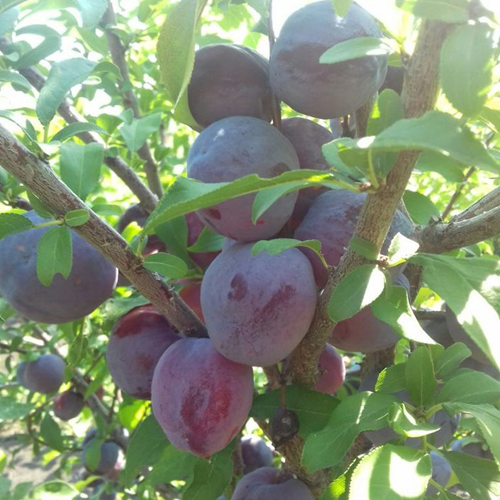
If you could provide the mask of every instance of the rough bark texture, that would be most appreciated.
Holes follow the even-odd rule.
[[[0,165],[23,183],[27,187],[58,216],[64,216],[69,210],[86,209],[90,215],[90,221],[73,229],[97,249],[125,275],[129,280],[159,311],[165,315],[180,332],[187,336],[206,336],[206,331],[195,315],[170,287],[157,275],[146,270],[142,264],[142,260],[133,253],[124,239],[85,205],[66,185],[55,176],[49,165],[32,154],[6,129],[0,126]]]

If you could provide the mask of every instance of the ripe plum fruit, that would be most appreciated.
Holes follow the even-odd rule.
[[[394,90],[397,94],[401,95],[404,83],[405,71],[403,67],[399,67],[389,66],[388,68],[386,77],[379,91],[380,93],[384,90],[389,89]]]
[[[238,483],[233,495],[232,500],[275,500],[279,499],[294,500],[314,500],[314,496],[307,486],[300,480],[294,479],[292,475],[270,467],[263,467],[243,477]]]
[[[327,143],[333,141],[335,137],[329,130],[310,120],[298,117],[283,119],[281,130],[282,134],[287,137],[294,147],[299,160],[300,169],[324,170],[328,170],[329,166],[322,152],[322,146]],[[323,187],[319,186],[304,189],[299,192],[297,200],[292,216],[292,220],[297,222],[295,228],[303,219],[314,199],[328,189]]]
[[[65,362],[61,357],[52,354],[41,355],[41,356],[34,361],[28,363],[24,372],[24,378],[25,385],[29,390],[46,394],[57,391],[64,381]]]
[[[104,475],[112,471],[118,459],[120,448],[114,441],[105,441],[100,444],[100,458],[96,467],[92,468],[89,463],[89,457],[91,452],[94,452],[94,447],[99,446],[96,442],[96,438],[92,438],[84,444],[82,452],[82,460],[87,471],[97,475]]]
[[[201,283],[197,283],[184,286],[181,290],[179,294],[184,301],[193,311],[203,324],[204,323],[204,319],[201,307]]]
[[[257,174],[265,179],[275,177],[285,172],[299,169],[298,157],[291,143],[274,127],[262,120],[249,117],[230,117],[212,124],[199,135],[189,152],[187,163],[188,177],[209,183],[229,182],[251,174]],[[218,233],[239,241],[252,241],[268,238],[277,234],[291,216],[297,196],[295,191],[281,198],[261,216],[255,225],[251,221],[252,207],[256,194],[246,195],[220,203],[209,208],[196,212],[204,223]]]
[[[297,111],[309,116],[328,119],[341,117],[364,105],[378,90],[384,81],[387,70],[387,57],[382,55],[370,56],[333,64],[322,64],[318,61],[325,51],[342,42],[359,37],[375,37],[379,39],[382,35],[374,18],[360,6],[353,3],[344,18],[337,15],[330,0],[325,0],[307,5],[293,13],[286,21],[274,45],[270,61],[270,78],[272,88],[276,96]]]
[[[25,375],[27,367],[28,367],[28,363],[27,361],[23,361],[17,366],[16,373],[16,380],[18,384],[24,387],[26,387]]]
[[[37,246],[41,238],[50,228],[46,227],[30,230],[9,236],[0,241],[0,293],[18,313],[31,320],[43,323],[66,323],[88,315],[110,297],[117,281],[117,269],[89,244],[71,230],[73,263],[69,278],[65,279],[59,274],[55,276],[51,285],[47,287],[41,284],[37,275]],[[47,221],[32,211],[23,215],[35,224]]]
[[[109,370],[115,384],[121,389],[133,397],[140,399],[151,399],[151,386],[154,370],[159,360],[168,347],[181,338],[175,329],[164,316],[154,310],[153,306],[149,305],[136,308],[121,317],[113,328],[107,347],[106,357]]]
[[[225,448],[241,429],[247,420],[253,397],[253,375],[250,367],[232,362],[218,353],[209,339],[184,338],[173,344],[162,356],[155,369],[152,386],[152,406],[154,415],[170,441],[175,447],[205,458]]]
[[[250,435],[242,437],[241,441],[241,452],[243,464],[244,474],[247,474],[262,467],[272,467],[273,463],[273,452],[263,439],[255,435]]]
[[[342,357],[335,348],[327,344],[320,356],[319,361],[320,377],[315,386],[315,390],[321,392],[332,395],[343,385],[345,378],[345,365]]]
[[[267,60],[253,49],[244,46],[232,44],[214,44],[203,47],[196,52],[192,76],[188,88],[188,98],[190,110],[197,123],[203,127],[207,127],[212,123],[231,116],[250,116],[270,122],[272,117],[273,98],[269,82],[269,64]]]
[[[317,293],[311,266],[308,260],[302,252],[294,248],[273,256],[264,251],[258,255],[252,255],[253,244],[234,244],[219,255],[207,270],[202,282],[201,293],[201,305],[208,333],[218,351],[223,355],[235,362],[255,366],[269,366],[275,364],[288,356],[304,337],[312,321],[317,301]]]
[[[337,266],[349,243],[354,233],[360,212],[366,198],[366,194],[356,193],[345,190],[331,190],[317,197],[313,202],[303,221],[295,232],[294,237],[299,240],[318,239],[322,245],[322,252],[328,265]],[[411,237],[413,233],[413,226],[411,222],[399,209],[396,213],[387,237],[382,248],[382,252],[387,252],[391,241],[398,232],[407,237]],[[326,284],[328,273],[315,253],[305,248],[304,252],[310,258],[318,285],[322,288]],[[401,273],[401,268],[397,268],[396,274]]]
[[[445,487],[451,478],[452,470],[451,466],[447,460],[436,452],[432,451],[431,450],[430,454],[432,466],[432,479],[436,482],[443,487]],[[427,490],[427,495],[436,495],[438,492],[436,488],[430,484]]]
[[[85,404],[82,395],[74,391],[67,391],[55,397],[53,409],[55,415],[62,420],[67,421],[72,419],[79,415],[83,409]]]

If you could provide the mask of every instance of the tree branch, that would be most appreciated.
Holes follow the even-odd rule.
[[[151,192],[136,173],[122,158],[118,157],[114,158],[105,156],[104,161],[109,168],[118,176],[137,197],[146,211],[150,214],[155,208],[158,201],[156,195]],[[58,112],[68,124],[86,121],[74,110],[66,98],[58,108]],[[46,80],[35,68],[26,68],[19,71],[21,75],[27,79],[36,90],[40,91],[44,85]],[[85,144],[94,143],[99,143],[105,145],[101,138],[96,134],[89,132],[83,132],[77,135]],[[10,42],[4,37],[0,37],[0,51],[5,54],[9,53]]]
[[[499,186],[469,207],[461,213],[457,215],[453,218],[451,222],[459,222],[464,221],[485,213],[500,206],[500,186]]]
[[[456,190],[449,201],[441,217],[444,221],[446,219],[453,209],[455,204],[460,197],[465,186],[469,178],[473,175],[476,170],[476,167],[471,167],[466,173],[463,179],[459,184],[456,189]]]
[[[29,151],[6,129],[0,125],[0,165],[18,179],[57,215],[62,217],[70,210],[83,209],[89,212],[90,218],[88,222],[73,229],[99,251],[124,274],[135,287],[142,294],[184,335],[194,337],[206,336],[206,330],[195,315],[168,284],[157,275],[146,270],[142,264],[142,260],[133,253],[124,239],[85,205],[53,172],[48,164],[38,158]]]
[[[429,225],[417,235],[421,252],[434,253],[438,254],[475,244],[500,234],[500,206],[499,206],[487,212],[468,219],[456,221],[452,220],[449,224],[439,223]]]
[[[113,63],[119,68],[123,81],[118,85],[122,94],[124,107],[132,110],[136,119],[141,117],[137,100],[133,92],[127,62],[125,56],[126,52],[119,37],[110,28],[116,25],[116,18],[111,0],[110,0],[107,10],[103,17],[102,22],[104,26],[104,30]],[[144,169],[147,177],[149,187],[159,198],[163,193],[158,167],[153,157],[147,142],[138,151],[139,157],[145,161]]]

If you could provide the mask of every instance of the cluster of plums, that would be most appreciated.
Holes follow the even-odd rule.
[[[285,360],[303,339],[312,322],[320,292],[326,283],[327,271],[315,254],[294,248],[276,255],[251,253],[257,240],[292,236],[298,240],[320,239],[327,265],[337,266],[352,235],[366,195],[347,191],[311,188],[285,194],[252,223],[252,211],[255,195],[242,196],[195,212],[204,225],[228,239],[221,253],[197,264],[206,270],[201,284],[189,283],[180,293],[206,325],[209,339],[184,338],[150,305],[127,312],[115,325],[107,349],[108,368],[116,384],[131,396],[152,400],[153,413],[174,446],[205,458],[225,448],[246,423],[253,398],[253,367],[267,367]],[[361,8],[354,4],[345,18],[337,17],[330,1],[321,1],[298,10],[284,25],[269,62],[250,48],[234,45],[209,45],[196,52],[193,74],[188,89],[190,111],[202,130],[190,150],[187,162],[187,177],[206,183],[230,182],[254,173],[266,179],[300,168],[328,170],[321,147],[339,136],[311,120],[298,117],[283,120],[279,130],[271,124],[275,96],[297,111],[316,118],[337,118],[354,111],[374,96],[385,80],[388,58],[374,55],[354,61],[331,65],[318,64],[321,54],[339,42],[361,36],[381,36],[375,21]],[[332,395],[343,383],[345,372],[344,362],[334,347],[355,352],[372,352],[396,343],[398,336],[385,324],[376,320],[369,309],[338,325],[319,360],[321,376],[315,389]],[[288,497],[299,500],[313,498],[306,485],[275,469],[264,466],[244,477],[232,499]],[[398,211],[384,249],[396,233],[412,234],[412,223]],[[405,285],[400,269],[393,274],[396,282]]]

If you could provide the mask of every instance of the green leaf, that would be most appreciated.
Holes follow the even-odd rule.
[[[252,208],[252,223],[255,225],[260,217],[277,201],[282,197],[288,194],[296,191],[302,189],[302,184],[298,182],[293,184],[275,187],[264,191],[258,192],[254,200]]]
[[[410,259],[410,262],[423,266],[423,279],[447,304],[457,317],[459,322],[471,338],[497,367],[500,368],[500,319],[498,313],[500,309],[500,264],[498,260],[485,258],[464,258],[460,259],[442,255],[418,254]]]
[[[380,254],[379,253],[377,245],[370,241],[364,239],[358,236],[354,235],[349,243],[349,247],[355,252],[370,260],[378,260]]]
[[[419,450],[415,450],[408,447],[387,444],[376,449],[364,457],[353,472],[349,492],[349,500],[371,499],[398,500],[408,499],[414,500],[423,498],[432,472],[431,460],[429,455]]]
[[[411,354],[406,364],[406,369],[405,373],[406,379],[406,385],[413,403],[418,406],[428,406],[432,404],[434,400],[435,393],[437,386],[437,381],[435,377],[433,360],[428,348],[424,346],[420,346]]]
[[[500,434],[500,411],[491,405],[475,405],[464,403],[444,403],[443,406],[446,411],[451,414],[459,413],[467,413],[473,416],[476,421],[485,440],[489,446],[491,451],[494,456],[497,463],[500,464],[500,440],[497,438]]]
[[[90,215],[88,211],[84,209],[77,209],[79,210],[74,210],[67,212],[64,218],[65,224],[70,227],[77,227],[82,225],[86,223],[90,219]]]
[[[19,16],[19,9],[14,6],[20,3],[25,0],[0,0],[0,36],[3,36],[13,31],[14,27]]]
[[[13,213],[5,213],[0,215],[0,240],[10,235],[25,231],[30,229],[33,227],[33,223],[27,218],[22,215]]]
[[[493,72],[493,62],[495,42],[492,29],[488,25],[481,23],[460,26],[447,37],[442,47],[440,63],[441,63],[440,73],[442,88],[448,99],[455,108],[468,116],[475,116],[480,113],[486,101],[492,84]]]
[[[160,275],[175,279],[182,278],[187,274],[188,268],[186,264],[182,259],[170,254],[160,252],[147,256],[144,262],[144,267],[150,271],[159,273]]]
[[[301,436],[306,437],[312,433],[322,430],[327,424],[334,410],[339,404],[339,400],[329,395],[308,389],[300,386],[293,385],[286,387],[285,399],[287,408],[293,411],[297,414],[300,423],[299,432]],[[276,412],[282,405],[282,390],[279,389],[260,395],[254,398],[250,416],[255,418],[266,419],[271,419],[275,416]]]
[[[393,239],[390,244],[388,252],[389,266],[395,266],[400,264],[404,262],[417,253],[419,247],[418,243],[406,237],[399,232]]]
[[[366,135],[375,136],[379,134],[384,130],[398,121],[404,118],[404,111],[401,97],[394,91],[390,89],[385,89],[379,96],[372,109],[368,123]],[[372,163],[377,178],[384,179],[395,163],[397,159],[397,153],[391,152],[376,152],[372,157]]]
[[[62,452],[64,449],[64,444],[60,428],[56,421],[51,417],[49,413],[45,413],[44,417],[40,425],[40,433],[43,439],[47,444],[51,448],[58,451]]]
[[[414,416],[407,410],[406,405],[399,403],[394,403],[389,413],[389,423],[391,428],[398,434],[407,438],[417,438],[433,434],[442,428],[438,425],[418,422]]]
[[[72,243],[70,231],[67,227],[60,226],[58,227],[53,227],[43,234],[39,241],[37,251],[37,275],[40,282],[45,286],[50,286],[55,275],[61,274],[66,280],[71,272],[72,262]]]
[[[387,425],[387,417],[389,409],[392,403],[398,401],[395,397],[383,394],[363,392],[350,396],[343,400],[333,413],[327,426],[319,432],[312,433],[306,440],[303,457],[303,464],[311,472],[333,466],[342,460],[353,441],[359,433],[370,430],[379,430]]]
[[[81,14],[82,20],[82,27],[91,29],[97,27],[108,6],[108,0],[76,0],[77,7]]]
[[[106,131],[97,125],[89,122],[77,122],[68,125],[55,134],[51,139],[50,142],[56,142],[54,141],[62,142],[76,135],[78,135],[84,132],[94,132],[98,133],[102,135],[110,135]]]
[[[154,465],[160,458],[164,450],[169,444],[167,437],[153,415],[151,414],[141,422],[134,432],[130,440],[126,455],[126,465],[124,470],[121,474],[120,479],[123,484],[129,484],[143,468]]]
[[[36,109],[37,115],[40,121],[44,126],[48,125],[54,116],[59,106],[64,99],[71,88],[85,81],[97,63],[84,58],[72,58],[62,61],[53,63],[46,81],[40,92],[37,100]]]
[[[348,500],[349,487],[353,473],[359,463],[360,459],[356,458],[349,466],[347,470],[341,475],[336,478],[328,487],[320,498],[320,500]]]
[[[481,372],[465,370],[460,372],[447,381],[438,396],[438,401],[442,403],[455,402],[459,402],[471,404],[494,404],[500,400],[500,382],[486,374]]]
[[[13,399],[4,396],[2,399],[2,403],[0,406],[0,422],[15,420],[20,420],[31,412],[34,407],[34,404],[27,404],[18,402]]]
[[[395,393],[403,390],[406,388],[405,379],[406,363],[401,363],[385,368],[379,375],[375,387],[375,391],[388,394]]]
[[[436,375],[441,378],[446,378],[457,370],[463,361],[471,356],[471,352],[463,343],[457,342],[447,348],[443,354],[438,360],[436,364]]]
[[[153,113],[152,115],[137,119],[133,119],[130,124],[125,123],[119,128],[121,135],[122,135],[129,150],[135,152],[139,151],[149,137],[160,128],[161,120],[161,113]]]
[[[98,390],[103,384],[109,374],[109,372],[105,361],[101,361],[98,365],[98,370],[93,372],[92,380],[85,391],[84,396],[84,400],[86,400]]]
[[[148,475],[146,480],[150,484],[154,486],[167,483],[173,481],[187,481],[192,475],[195,467],[199,460],[199,458],[187,452],[184,452],[170,445],[164,449],[160,458],[152,467],[152,471]]]
[[[448,114],[437,111],[430,111],[420,118],[400,120],[375,137],[367,137],[355,140],[349,139],[340,139],[334,142],[347,145],[347,151],[362,152],[368,149],[376,151],[382,150],[391,151],[416,150],[427,150],[446,155],[466,165],[472,165],[496,173],[500,172],[499,166],[483,145],[461,121]]]
[[[396,0],[397,6],[407,11],[412,12],[415,16],[433,20],[451,23],[466,23],[469,19],[469,7],[468,0]]]
[[[373,37],[355,37],[339,43],[329,49],[321,55],[319,62],[322,64],[333,64],[365,57],[382,56],[388,56],[392,51],[392,49],[385,40]]]
[[[406,190],[403,197],[405,205],[413,221],[416,223],[424,226],[428,224],[431,218],[440,218],[440,213],[436,206],[432,202],[429,198],[417,192]]]
[[[224,450],[211,457],[210,462],[200,458],[194,467],[194,477],[182,496],[183,500],[214,500],[224,493],[224,491],[231,481],[233,474],[233,463],[232,458],[233,446],[229,446]]]
[[[98,468],[101,457],[101,451],[103,443],[102,439],[98,438],[93,438],[90,442],[84,449],[84,460],[86,468],[90,471],[94,471]]]
[[[99,183],[102,163],[104,158],[104,154],[102,145],[95,143],[84,145],[69,142],[61,145],[60,149],[61,153],[60,163],[61,167],[61,178],[75,194],[83,200],[96,188]]]
[[[171,11],[161,29],[158,42],[157,52],[160,68],[161,78],[166,87],[172,101],[178,112],[177,116],[185,123],[196,129],[200,128],[190,113],[187,97],[187,89],[194,66],[195,52],[195,36],[201,15],[208,0],[181,0]]]
[[[51,36],[44,39],[38,46],[22,55],[17,61],[13,63],[13,67],[17,70],[25,69],[36,64],[61,48],[61,38],[58,36]]]
[[[147,234],[151,234],[158,225],[185,214],[201,209],[210,207],[224,201],[280,185],[293,184],[299,181],[303,183],[303,188],[321,184],[326,186],[339,184],[331,173],[312,170],[301,169],[287,172],[272,178],[261,178],[255,174],[249,175],[231,182],[219,183],[206,183],[182,177],[178,177],[161,200],[155,210],[150,216],[144,229]]]
[[[450,157],[431,151],[423,151],[420,156],[415,167],[415,171],[420,172],[430,171],[438,173],[448,181],[453,182],[462,182],[464,177],[463,169],[465,168],[465,165]]]
[[[31,491],[30,500],[71,500],[80,495],[80,492],[75,488],[66,482],[55,480],[37,486]]]
[[[321,242],[318,240],[299,240],[287,238],[278,238],[271,240],[262,240],[254,244],[252,248],[252,255],[257,255],[265,251],[271,255],[277,255],[289,249],[299,247],[308,248],[317,254],[326,269],[328,266],[321,253]]]
[[[442,452],[443,455],[450,464],[459,481],[462,485],[471,495],[472,499],[491,500],[497,500],[500,496],[500,472],[497,464],[491,461],[468,455],[464,453],[452,452]]]
[[[328,311],[331,320],[337,322],[350,318],[362,309],[372,303],[383,292],[386,280],[384,272],[375,264],[364,264],[354,269],[340,281],[329,299]]]
[[[187,249],[188,233],[188,227],[186,217],[177,217],[177,218],[170,220],[165,223],[161,224],[155,228],[155,232],[158,236],[167,246],[169,252],[174,255],[189,263],[191,262]]]
[[[343,17],[346,15],[349,10],[352,3],[352,0],[332,0],[334,10],[335,10],[338,16]]]
[[[9,82],[14,85],[21,87],[28,91],[31,91],[31,85],[27,79],[18,73],[6,70],[0,70],[0,82]],[[1,15],[0,17],[0,23],[1,21]]]
[[[195,243],[187,248],[189,252],[195,253],[216,252],[221,250],[224,242],[225,241],[225,237],[216,233],[208,228],[209,227],[204,227],[198,238]]]
[[[51,211],[49,209],[44,203],[40,201],[38,197],[33,194],[30,190],[27,190],[28,199],[34,211],[41,217],[47,219],[51,219],[52,217]]]

